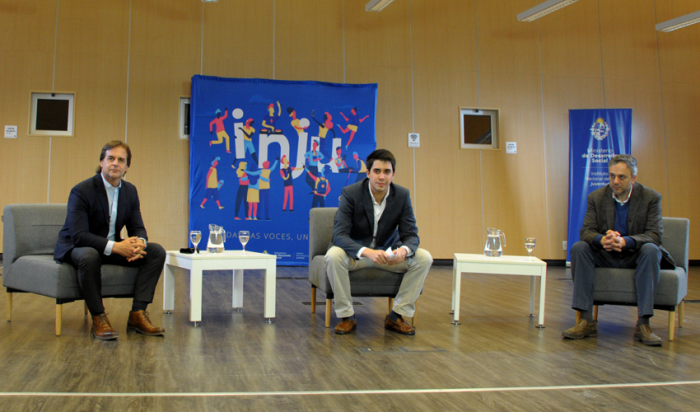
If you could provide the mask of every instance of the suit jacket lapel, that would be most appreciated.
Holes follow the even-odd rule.
[[[123,226],[124,214],[126,209],[127,201],[128,200],[125,192],[125,186],[123,181],[119,190],[117,210],[117,216],[115,228],[115,231],[117,231]],[[115,232],[115,237],[119,238],[120,234]]]
[[[372,232],[374,232],[374,211],[373,204],[372,195],[369,188],[369,185],[366,178],[363,182],[363,192],[366,196],[363,196],[363,206]]]
[[[102,179],[101,174],[98,173],[93,180],[94,185],[100,207],[103,213],[103,217],[108,225],[110,218],[109,203],[104,183]]]
[[[378,223],[379,228],[378,229],[378,237],[380,232],[384,229],[384,223],[389,219],[389,215],[396,209],[394,209],[396,198],[396,192],[390,184],[389,194],[386,199],[386,203],[384,211]]]
[[[635,219],[641,205],[641,190],[635,190],[635,188],[639,189],[636,184],[633,184],[632,192],[629,203],[628,220],[627,218],[628,228],[628,234],[637,233],[643,233],[643,230],[636,230],[631,226],[637,223],[643,223],[638,221],[638,219]]]
[[[614,230],[615,220],[615,202],[613,198],[612,190],[608,184],[608,188],[605,192],[603,202],[606,220],[604,228],[606,230]]]

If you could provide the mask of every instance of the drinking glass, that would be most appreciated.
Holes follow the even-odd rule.
[[[245,254],[245,247],[248,242],[250,238],[250,233],[251,232],[242,230],[238,232],[238,237],[243,247],[243,254]]]
[[[194,230],[190,232],[190,239],[195,249],[195,254],[199,254],[199,252],[197,246],[201,239],[201,231],[195,230]]]
[[[530,260],[531,258],[531,253],[534,249],[536,245],[536,239],[531,237],[526,237],[525,240],[525,247],[528,252],[528,256]]]

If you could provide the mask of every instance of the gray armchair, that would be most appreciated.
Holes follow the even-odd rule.
[[[3,233],[4,245],[3,262],[4,266],[3,283],[7,290],[7,310],[8,322],[11,321],[13,293],[27,292],[41,295],[56,299],[56,335],[60,337],[62,325],[62,304],[83,299],[75,268],[69,264],[59,264],[54,260],[53,255],[59,232],[64,224],[67,212],[66,204],[16,204],[5,206],[3,217]],[[134,286],[138,268],[130,268],[114,265],[102,265],[102,297],[133,297]]]
[[[662,238],[662,243],[665,249],[671,254],[677,265],[675,269],[661,269],[660,278],[654,301],[654,309],[669,311],[668,340],[673,342],[675,333],[675,313],[677,308],[679,328],[682,327],[684,307],[684,299],[687,295],[688,287],[689,224],[689,219],[679,218],[663,217],[664,232]],[[621,305],[636,306],[636,297],[634,281],[634,269],[596,268],[594,295],[594,317],[597,322],[598,305]],[[580,318],[577,313],[577,324]]]
[[[310,210],[309,231],[309,280],[312,286],[311,301],[311,311],[315,314],[316,306],[316,289],[319,289],[325,293],[326,299],[325,326],[330,328],[331,306],[334,295],[326,273],[324,257],[332,239],[334,218],[337,208],[314,208]],[[350,279],[351,288],[353,297],[387,297],[390,312],[393,305],[393,299],[397,294],[401,283],[402,277],[394,273],[374,268],[367,268],[352,272]],[[412,322],[414,327],[416,318],[415,313]]]

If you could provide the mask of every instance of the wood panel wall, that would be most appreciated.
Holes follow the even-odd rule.
[[[518,22],[515,15],[541,2],[537,0],[397,0],[381,13],[364,12],[365,0],[221,0],[213,5],[194,0],[118,0],[96,4],[87,0],[0,0],[0,125],[19,125],[19,139],[0,139],[0,203],[65,203],[71,186],[94,173],[102,144],[114,138],[128,141],[135,155],[127,178],[139,187],[144,217],[152,239],[171,249],[185,245],[187,235],[189,142],[177,139],[178,98],[188,96],[192,74],[379,84],[377,121],[378,145],[393,150],[398,160],[396,182],[411,189],[423,244],[437,259],[450,259],[455,252],[478,253],[483,246],[485,227],[498,227],[507,234],[507,254],[524,254],[523,237],[534,236],[539,240],[535,255],[549,259],[565,259],[562,243],[567,234],[568,180],[568,110],[583,108],[633,108],[633,154],[639,159],[639,181],[662,193],[664,216],[683,216],[700,223],[697,189],[700,178],[699,146],[695,141],[700,125],[700,81],[696,75],[700,60],[700,24],[670,33],[656,33],[654,24],[698,10],[699,2],[688,0],[582,0],[532,23]],[[27,137],[30,91],[70,91],[76,93],[75,137]],[[518,154],[506,154],[504,150],[464,150],[459,147],[458,107],[500,108],[501,141],[517,142]],[[699,231],[691,224],[690,259],[700,259]],[[421,149],[407,148],[407,133],[421,133]]]

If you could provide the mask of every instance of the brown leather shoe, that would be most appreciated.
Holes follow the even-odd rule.
[[[127,332],[132,331],[151,336],[163,336],[165,331],[163,328],[157,327],[152,324],[150,320],[148,312],[142,310],[140,311],[130,312],[128,321],[127,326]]]
[[[111,326],[110,322],[105,313],[103,313],[97,316],[92,316],[93,323],[91,330],[91,336],[98,339],[103,340],[110,340],[117,339],[118,334]]]
[[[405,322],[402,318],[398,318],[396,322],[390,319],[388,314],[385,319],[385,329],[391,330],[400,334],[407,335],[415,335],[415,329],[409,324]]]
[[[595,321],[589,324],[585,319],[582,319],[577,325],[562,332],[562,337],[570,339],[582,339],[588,337],[597,337],[597,325]]]
[[[662,346],[662,339],[655,334],[653,332],[649,325],[643,325],[635,327],[634,339],[648,346]]]
[[[355,317],[350,318],[341,320],[335,327],[335,334],[343,335],[344,334],[348,334],[355,330],[357,325],[357,321]]]

